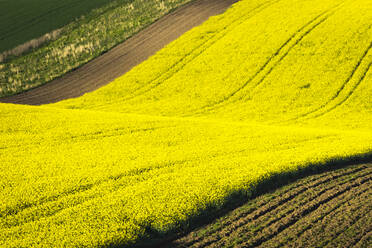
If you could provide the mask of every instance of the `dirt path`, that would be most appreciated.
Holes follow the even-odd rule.
[[[372,239],[372,164],[353,165],[346,168],[307,177],[296,182],[281,188],[274,192],[260,196],[216,221],[173,242],[169,247],[371,247]]]
[[[0,102],[34,105],[39,105],[57,102],[61,100],[82,96],[85,93],[93,91],[111,82],[116,78],[129,71],[130,69],[144,61],[149,57],[190,29],[201,24],[210,17],[224,12],[230,6],[239,0],[196,0],[167,15],[118,46],[74,71],[71,72],[60,78],[26,92],[13,96],[2,98]]]

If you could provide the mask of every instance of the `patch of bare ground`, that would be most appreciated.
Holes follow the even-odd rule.
[[[372,164],[362,164],[306,177],[272,192],[259,196],[210,224],[172,242],[168,247],[370,247],[372,230]]]
[[[78,97],[84,94],[95,90],[111,82],[115,79],[121,76],[137,65],[148,59],[152,55],[177,38],[192,28],[200,25],[210,17],[222,13],[234,3],[239,0],[195,0],[177,9],[173,12],[165,16],[119,45],[102,55],[73,71],[48,83],[19,94],[7,97],[0,98],[0,102],[7,103],[34,105],[39,105],[57,102],[66,99]]]

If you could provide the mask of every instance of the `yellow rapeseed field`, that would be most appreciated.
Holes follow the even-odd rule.
[[[118,244],[129,245],[152,234],[164,234],[187,228],[194,217],[219,209],[237,194],[249,196],[256,187],[260,187],[274,176],[285,177],[307,168],[314,168],[350,159],[370,156],[372,151],[372,7],[371,0],[241,0],[224,14],[212,18],[199,27],[193,29],[129,72],[103,88],[78,98],[38,107],[4,104],[0,105],[0,247],[98,247]]]

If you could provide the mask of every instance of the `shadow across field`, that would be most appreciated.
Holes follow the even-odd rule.
[[[283,186],[288,186],[301,179],[323,173],[329,174],[341,169],[351,166],[357,166],[372,162],[372,152],[363,155],[345,158],[333,158],[324,163],[314,164],[309,164],[303,168],[298,170],[275,174],[258,184],[249,191],[236,191],[224,200],[225,204],[222,206],[211,205],[197,215],[193,216],[186,221],[178,224],[173,230],[162,232],[151,227],[151,223],[147,226],[145,226],[146,232],[144,236],[142,237],[134,244],[127,245],[118,243],[110,243],[102,247],[110,247],[114,248],[129,247],[188,247],[174,241],[191,234],[190,233],[213,222],[217,219],[222,217],[252,200],[267,193],[271,193]],[[192,241],[189,245],[193,245]],[[370,178],[369,177],[367,181],[368,183]]]

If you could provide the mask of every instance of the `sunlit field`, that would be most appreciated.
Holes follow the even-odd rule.
[[[124,41],[156,20],[178,7],[190,1],[189,0],[70,0],[1,0],[0,9],[5,13],[0,16],[0,97],[15,94],[41,85],[60,77],[66,73],[81,66]]]
[[[126,74],[105,87],[81,97],[38,107],[4,104],[0,105],[0,246],[13,247],[51,246],[56,247],[96,247],[112,245],[130,245],[153,235],[164,235],[186,229],[194,219],[212,213],[227,204],[237,195],[244,198],[276,176],[280,181],[307,170],[372,156],[372,6],[369,0],[342,1],[338,0],[284,0],[278,1],[242,0],[220,16],[213,17],[199,27],[193,29]]]

